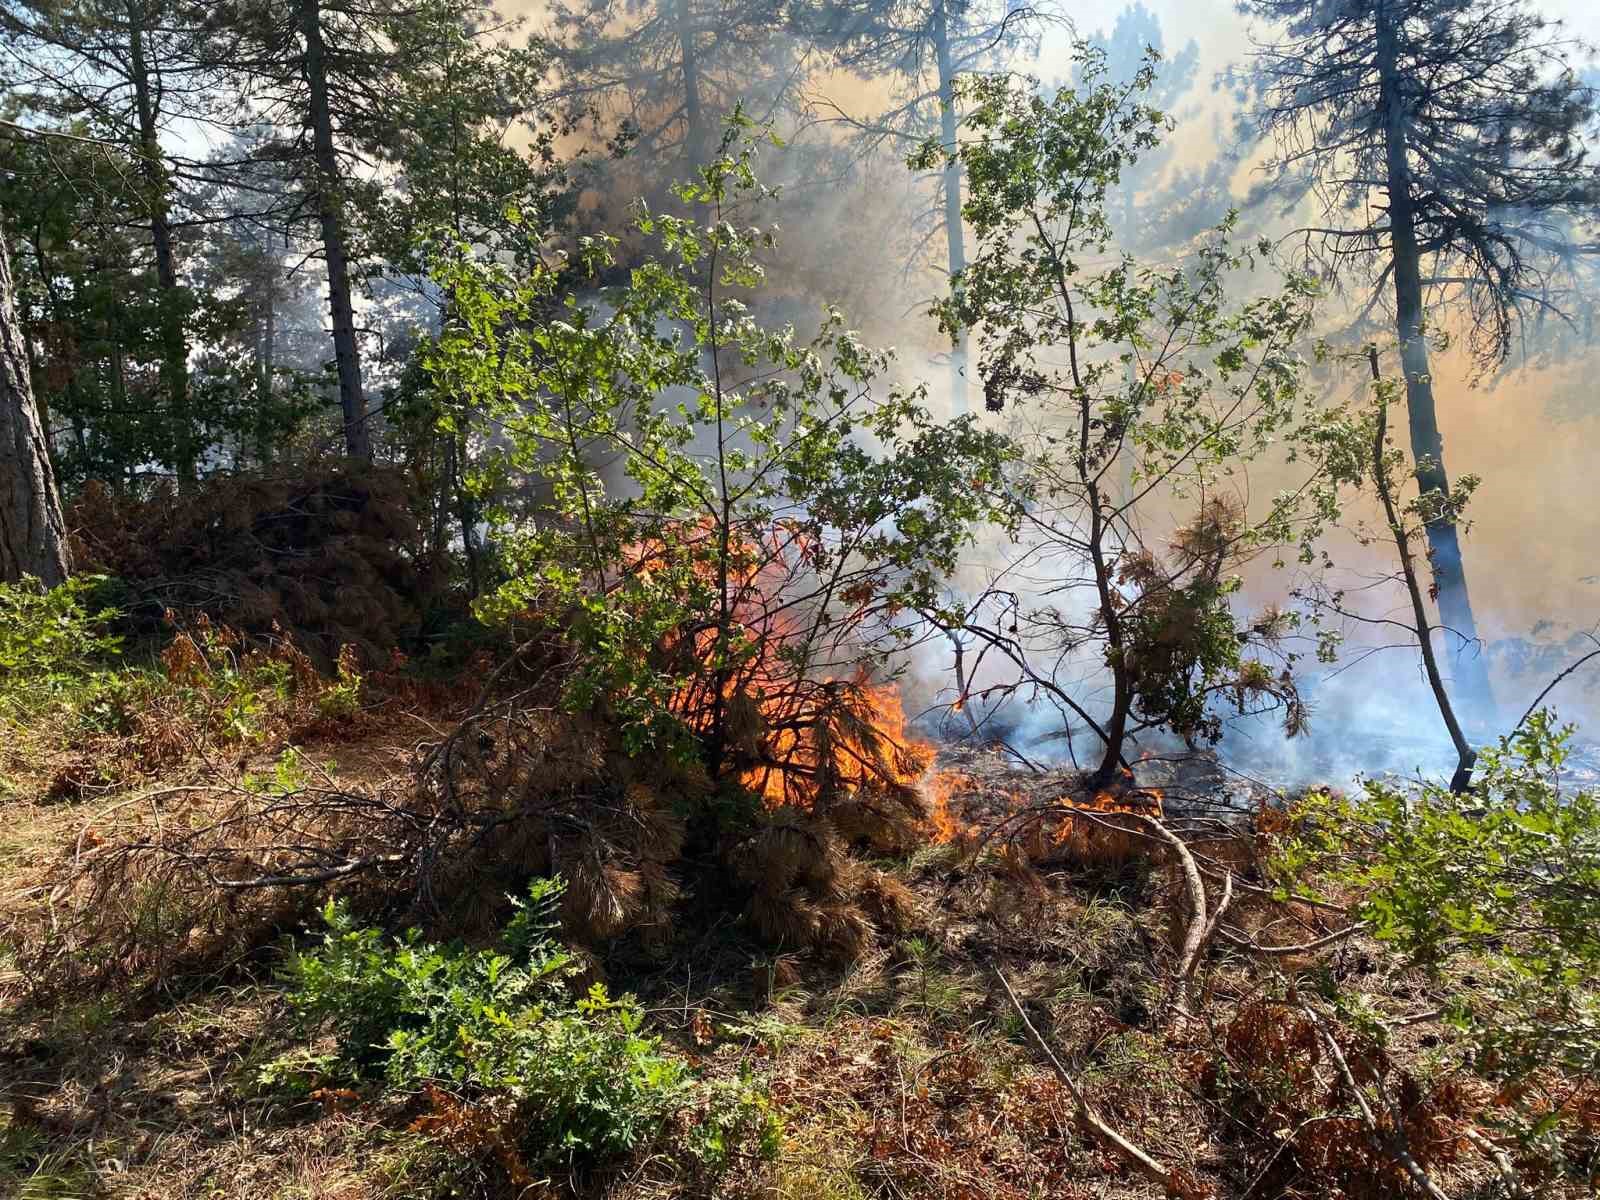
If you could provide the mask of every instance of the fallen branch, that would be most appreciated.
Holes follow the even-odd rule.
[[[1301,1011],[1316,1028],[1357,1105],[1372,1142],[1377,1149],[1393,1158],[1417,1187],[1433,1200],[1450,1200],[1449,1195],[1441,1190],[1411,1154],[1404,1141],[1404,1134],[1397,1128],[1392,1136],[1385,1137],[1364,1093],[1356,1081],[1337,1041],[1316,1012],[1303,1005]]]
[[[1089,1103],[1084,1093],[1031,1021],[1017,996],[999,968],[993,967],[994,972],[1011,1006],[1020,1019],[1031,1041],[1049,1063],[1054,1073],[1071,1097],[1079,1123],[1103,1144],[1115,1151],[1147,1178],[1160,1185],[1168,1196],[1189,1200],[1205,1195],[1198,1185],[1177,1169],[1168,1169],[1106,1122]]]
[[[1500,1175],[1511,1200],[1523,1200],[1528,1194],[1522,1185],[1509,1156],[1486,1136],[1478,1130],[1469,1126],[1463,1132],[1463,1136],[1492,1163]]]
[[[1130,818],[1149,830],[1152,837],[1170,850],[1177,862],[1192,912],[1185,935],[1172,985],[1170,1003],[1173,1012],[1184,1021],[1193,1019],[1191,990],[1193,977],[1205,948],[1217,930],[1221,917],[1232,901],[1234,877],[1231,871],[1224,874],[1222,892],[1214,912],[1208,903],[1203,877],[1193,854],[1180,836],[1159,819],[1146,813],[1127,811],[1105,814],[1069,806],[1060,809],[1076,818],[1116,829],[1121,818]]]
[[[1233,899],[1233,875],[1230,871],[1225,877],[1222,892],[1191,953],[1181,962],[1178,978],[1187,998],[1194,974],[1203,951],[1219,930],[1221,921]]]
[[[1200,958],[1233,896],[1233,874],[1225,874],[1223,889],[1214,913],[1209,912],[1204,883],[1194,858],[1181,838],[1158,819],[1142,814],[1134,814],[1163,840],[1174,853],[1183,876],[1192,912],[1172,986],[1171,1001],[1173,1011],[1183,1020],[1192,1020],[1192,980]]]
[[[1221,926],[1217,932],[1221,939],[1234,947],[1256,954],[1275,957],[1285,957],[1315,952],[1342,941],[1361,929],[1362,925],[1358,923],[1335,931],[1325,936],[1305,942],[1275,946],[1263,945],[1241,933]]]

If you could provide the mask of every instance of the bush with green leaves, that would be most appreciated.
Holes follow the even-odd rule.
[[[458,411],[478,414],[500,451],[480,456],[477,488],[502,500],[490,513],[510,579],[481,607],[485,617],[533,619],[572,647],[565,697],[574,710],[608,712],[636,751],[651,745],[696,749],[714,777],[738,773],[744,712],[758,695],[766,724],[793,732],[814,728],[852,679],[916,633],[896,616],[934,603],[975,522],[992,514],[988,496],[1008,453],[1006,441],[966,418],[940,423],[928,411],[923,390],[893,384],[888,354],[866,347],[835,309],[822,310],[813,336],[761,324],[762,254],[773,242],[771,231],[743,223],[771,197],[754,172],[755,149],[736,122],[715,158],[675,194],[688,216],[640,211],[636,225],[649,253],[618,286],[601,286],[619,272],[615,239],[587,238],[575,260],[516,275],[459,249],[444,255],[436,274],[449,299],[445,327],[425,357],[437,386]],[[526,474],[542,479],[535,506],[516,511],[507,498],[527,497]]]
[[[1230,216],[1177,264],[1144,264],[1114,250],[1106,197],[1126,171],[1161,142],[1167,118],[1141,100],[1155,78],[1149,63],[1125,85],[1110,80],[1101,51],[1080,47],[1077,86],[1048,90],[1010,75],[972,77],[962,83],[967,133],[956,148],[929,143],[913,164],[927,168],[959,162],[970,188],[962,213],[973,232],[975,252],[935,313],[953,336],[971,330],[988,410],[1005,414],[1021,451],[1007,483],[1026,508],[1013,548],[991,567],[987,585],[948,626],[953,640],[976,646],[992,665],[1009,661],[1008,675],[985,691],[991,703],[1021,693],[1058,707],[1066,726],[1090,729],[1100,744],[1097,782],[1112,780],[1130,739],[1152,728],[1213,741],[1221,735],[1221,711],[1282,710],[1288,734],[1301,730],[1305,714],[1287,669],[1297,656],[1282,646],[1295,616],[1270,610],[1247,620],[1236,614],[1241,564],[1258,556],[1314,561],[1313,542],[1338,513],[1338,487],[1352,476],[1351,423],[1310,389],[1305,355],[1318,288],[1310,277],[1288,272],[1259,290],[1244,284],[1259,267],[1270,267],[1271,244],[1240,245]],[[1288,462],[1283,489],[1267,498],[1252,492],[1249,466],[1261,460]]]
[[[1319,797],[1306,813],[1310,830],[1281,868],[1298,877],[1323,855],[1333,854],[1339,878],[1359,896],[1353,912],[1377,938],[1452,986],[1445,1014],[1471,1046],[1478,1071],[1502,1084],[1499,1094],[1511,1100],[1507,1120],[1520,1134],[1557,1158],[1572,1151],[1560,1130],[1570,1113],[1559,1098],[1594,1104],[1573,1091],[1600,1080],[1600,789],[1569,786],[1572,726],[1559,727],[1544,710],[1532,713],[1516,733],[1480,755],[1476,791],[1460,795],[1433,781],[1406,788],[1384,780],[1368,781],[1355,801]]]
[[[17,583],[0,583],[0,722],[23,724],[67,705],[88,721],[96,720],[115,687],[113,668],[121,654],[121,639],[109,630],[118,612],[100,601],[110,582],[98,576],[79,576],[48,590],[31,578]]]
[[[315,948],[294,954],[285,970],[291,1003],[308,1031],[333,1033],[338,1055],[311,1061],[284,1059],[267,1068],[265,1083],[289,1083],[312,1065],[320,1077],[383,1081],[400,1090],[431,1089],[466,1104],[483,1103],[500,1112],[523,1163],[536,1167],[559,1167],[614,1158],[655,1139],[670,1116],[696,1101],[696,1086],[685,1061],[664,1052],[659,1039],[642,1032],[643,1013],[629,998],[613,999],[599,983],[575,999],[567,985],[579,969],[570,954],[552,939],[554,909],[563,888],[559,881],[536,880],[495,950],[430,943],[414,928],[398,938],[355,924],[347,908],[331,902],[323,913],[329,929]],[[729,1139],[751,1133],[759,1141],[767,1136],[755,1113],[766,1111],[753,1094],[722,1098],[706,1093],[707,1111],[720,1115],[709,1125],[702,1119],[698,1156],[713,1169],[731,1152]]]

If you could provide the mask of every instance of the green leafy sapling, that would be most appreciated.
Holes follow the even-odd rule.
[[[1341,423],[1309,395],[1300,345],[1309,332],[1317,288],[1303,275],[1285,274],[1275,291],[1235,301],[1269,247],[1239,248],[1230,217],[1179,266],[1148,266],[1112,252],[1105,197],[1127,167],[1158,143],[1166,118],[1139,100],[1152,78],[1148,67],[1123,86],[1109,81],[1098,52],[1084,49],[1078,87],[1053,92],[1006,75],[966,83],[967,135],[956,150],[929,145],[914,166],[953,154],[964,166],[971,193],[964,207],[977,250],[936,311],[945,328],[973,330],[988,409],[1007,413],[1023,454],[1008,475],[1008,486],[1024,507],[1018,540],[952,630],[1017,668],[1012,686],[1054,700],[1069,723],[1092,729],[1100,744],[1096,779],[1103,786],[1122,765],[1128,738],[1159,727],[1190,737],[1218,735],[1217,701],[1245,710],[1281,706],[1289,733],[1299,731],[1305,715],[1286,668],[1294,657],[1278,647],[1295,618],[1275,611],[1242,623],[1234,613],[1241,563],[1287,546],[1308,560],[1320,530],[1335,517],[1349,453]],[[1264,500],[1250,496],[1247,468],[1267,456],[1290,465],[1292,483]],[[1083,685],[1082,676],[1103,669],[1107,684]]]
[[[429,943],[416,928],[397,938],[355,923],[347,907],[331,901],[323,913],[328,929],[319,945],[291,956],[284,973],[291,1004],[308,1031],[332,1033],[339,1052],[314,1064],[333,1078],[379,1079],[401,1090],[440,1089],[469,1103],[509,1100],[507,1126],[527,1164],[552,1165],[613,1158],[654,1137],[669,1114],[685,1101],[690,1080],[685,1063],[664,1053],[658,1039],[643,1033],[643,1014],[629,998],[613,999],[599,983],[574,998],[568,987],[579,969],[572,955],[553,939],[554,908],[563,890],[560,881],[535,880],[495,949]],[[293,1058],[269,1066],[267,1082],[281,1083],[301,1065]]]
[[[491,515],[510,578],[481,608],[489,618],[531,621],[571,647],[563,697],[571,708],[605,711],[623,730],[630,749],[663,746],[697,754],[715,779],[795,750],[837,701],[915,632],[898,615],[933,604],[975,522],[991,516],[1009,444],[969,418],[941,424],[928,413],[922,390],[889,382],[890,355],[864,346],[835,309],[825,309],[811,337],[759,322],[763,256],[773,232],[744,222],[771,197],[755,176],[757,143],[736,120],[717,155],[675,194],[688,216],[639,211],[635,230],[651,249],[620,285],[601,286],[619,267],[615,240],[587,238],[573,261],[517,275],[464,253],[447,254],[436,269],[452,315],[425,359],[437,385],[458,404],[488,414],[500,432],[500,453],[482,461],[482,492],[527,496],[513,483],[532,476],[541,482],[530,502],[503,501]],[[585,297],[562,291],[573,277],[595,289]],[[760,728],[746,715],[760,696]],[[783,747],[762,738],[786,730]]]

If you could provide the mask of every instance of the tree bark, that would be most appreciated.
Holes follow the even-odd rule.
[[[709,159],[710,141],[704,123],[697,52],[688,0],[676,0],[673,11],[680,47],[685,103],[685,156],[692,168],[703,165]]]
[[[957,281],[966,266],[962,215],[960,166],[954,155],[958,147],[958,126],[954,95],[955,74],[951,54],[947,14],[944,0],[936,0],[932,16],[932,36],[936,51],[942,144],[947,154],[942,183],[947,251],[947,267],[951,281]],[[967,378],[969,332],[963,327],[954,337],[951,361],[951,409],[953,417],[963,415],[968,411]]]
[[[1398,62],[1397,31],[1388,4],[1380,1],[1376,11],[1376,53],[1385,136],[1385,182],[1391,238],[1391,261],[1396,303],[1396,327],[1405,379],[1411,447],[1420,493],[1448,496],[1449,488],[1434,397],[1425,330],[1421,266],[1407,145],[1407,110]],[[1470,710],[1492,719],[1493,699],[1466,580],[1458,529],[1453,519],[1447,516],[1427,522],[1425,527],[1439,613],[1443,626],[1461,640],[1454,661],[1454,678],[1460,696]]]
[[[275,456],[275,448],[265,419],[272,404],[275,367],[278,279],[275,267],[269,260],[268,273],[260,282],[261,300],[260,328],[256,348],[256,375],[258,414],[257,452],[261,465],[268,465]]]
[[[197,476],[199,437],[189,402],[188,347],[184,327],[184,296],[179,286],[167,202],[167,182],[162,162],[156,111],[144,45],[145,20],[141,0],[130,0],[127,5],[129,69],[133,85],[138,126],[140,171],[145,183],[157,277],[162,303],[160,320],[163,351],[160,374],[173,424],[174,466],[181,485],[192,485]]]
[[[1427,679],[1459,759],[1450,784],[1452,792],[1460,794],[1469,790],[1476,755],[1461,727],[1438,664],[1432,641],[1432,629],[1410,547],[1410,537],[1398,512],[1388,472],[1386,454],[1387,418],[1386,396],[1380,391],[1377,397],[1378,412],[1372,456],[1374,481],[1396,549],[1413,614],[1413,620]],[[1375,388],[1382,384],[1376,347],[1369,349],[1370,369]]]
[[[15,582],[27,574],[52,587],[62,583],[71,572],[65,522],[43,427],[32,395],[25,342],[14,308],[12,278],[4,241],[0,234],[0,581]]]
[[[329,284],[329,305],[347,453],[351,458],[371,461],[372,449],[363,385],[360,349],[356,331],[341,200],[338,195],[340,174],[334,139],[327,78],[326,53],[321,24],[321,0],[302,0],[300,13],[305,44],[305,67],[309,93],[309,114],[317,175],[314,200],[318,211]]]

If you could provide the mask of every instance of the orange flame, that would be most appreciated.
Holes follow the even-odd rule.
[[[727,619],[713,628],[699,627],[660,647],[668,659],[694,660],[690,681],[673,696],[672,708],[690,727],[705,735],[719,729],[730,742],[727,761],[739,769],[741,781],[771,806],[811,807],[824,794],[890,787],[909,794],[932,765],[934,747],[912,734],[897,687],[871,681],[864,671],[847,680],[812,671],[808,646],[818,629],[791,604],[797,582],[813,573],[822,550],[809,530],[794,522],[776,522],[760,533],[718,545],[719,530],[706,519],[672,527],[665,538],[629,547],[623,557],[628,570],[644,576],[689,562],[695,582],[721,589],[728,598]],[[882,581],[857,579],[838,593],[846,611],[830,613],[826,637],[835,647],[871,615]],[[720,670],[706,669],[719,660],[726,665]]]

